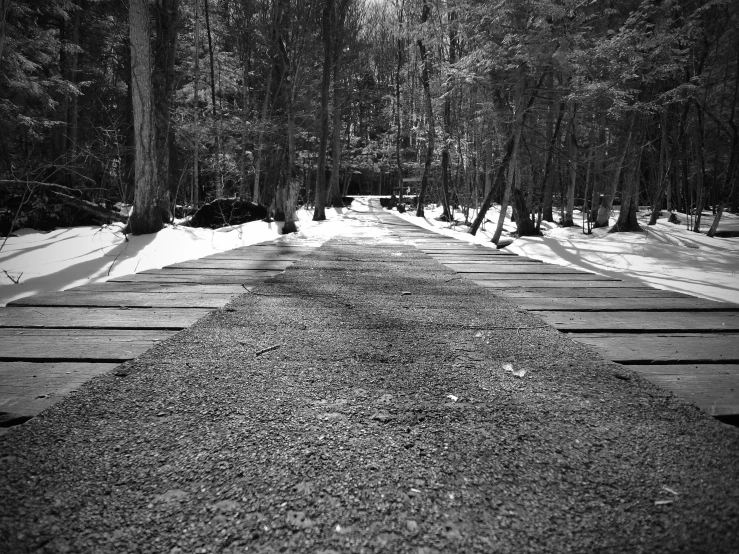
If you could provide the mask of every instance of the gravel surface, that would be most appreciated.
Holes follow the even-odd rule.
[[[369,223],[358,220],[356,233],[329,242],[279,276],[239,298],[139,358],[89,382],[77,393],[0,439],[0,552],[242,553],[457,552],[646,552],[739,552],[739,433],[552,329],[516,306],[463,279],[400,240],[371,238]]]

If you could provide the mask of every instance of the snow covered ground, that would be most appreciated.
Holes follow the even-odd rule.
[[[275,239],[291,241],[309,238],[324,240],[339,231],[336,224],[341,218],[340,210],[326,209],[329,225],[312,222],[312,210],[298,209],[300,233],[291,235],[279,235],[283,223],[258,221],[215,230],[177,226],[168,226],[157,234],[123,237],[120,224],[97,227],[62,228],[49,232],[21,229],[15,232],[18,236],[9,238],[0,252],[0,306],[22,297],[46,292],[63,290],[81,285],[106,281],[113,277],[135,273],[205,256],[239,247]]]
[[[312,210],[299,210],[299,234],[280,236],[281,223],[254,222],[216,230],[171,226],[156,234],[124,238],[119,225],[59,229],[46,233],[23,229],[16,232],[19,236],[10,238],[0,252],[0,305],[21,297],[107,280],[113,277],[139,272],[268,240],[295,241],[313,240],[322,242],[341,232],[344,225],[357,225],[357,221],[345,218],[354,211],[367,211],[367,199],[359,197],[348,210],[327,209],[328,223],[311,222]],[[565,229],[543,222],[544,236],[516,239],[507,249],[512,252],[553,263],[626,279],[644,285],[683,292],[706,298],[739,303],[739,238],[711,238],[687,231],[684,224],[672,225],[664,218],[643,233],[607,234],[607,229],[596,229],[592,235],[584,235],[580,227]],[[417,218],[411,213],[397,215],[417,225],[466,241],[496,247],[490,241],[499,214],[494,208],[490,211],[484,228],[474,237],[466,233],[462,214],[458,212],[456,225],[434,220],[442,211],[438,208],[426,210],[426,218]],[[726,213],[719,227],[721,231],[739,231],[739,217]],[[515,232],[515,225],[506,220],[505,230],[509,233]],[[713,219],[708,212],[703,219],[706,230]],[[646,224],[647,212],[640,213],[640,219]],[[376,232],[367,227],[367,237]],[[684,214],[677,214],[682,221],[686,221]],[[580,221],[581,214],[576,213],[576,221]]]
[[[641,285],[676,291],[714,300],[739,303],[739,238],[713,238],[686,230],[686,214],[676,214],[683,223],[676,225],[667,222],[667,213],[653,226],[646,226],[649,216],[644,208],[638,215],[645,231],[641,233],[620,233],[608,234],[608,228],[595,229],[591,235],[584,234],[582,227],[561,228],[555,224],[542,222],[543,237],[527,237],[515,239],[506,249],[514,253],[551,263],[624,279]],[[490,242],[500,213],[499,206],[488,211],[484,228],[474,237],[467,233],[463,214],[457,211],[455,224],[437,221],[442,209],[438,206],[426,212],[426,218],[417,218],[414,213],[396,214],[406,220],[449,236],[495,248]],[[724,212],[718,231],[739,231],[739,217]],[[701,229],[706,232],[714,219],[710,212],[703,212]],[[504,238],[516,231],[515,223],[510,223],[510,208],[504,227]],[[582,222],[582,213],[575,212],[575,224]],[[619,216],[616,212],[610,224]]]

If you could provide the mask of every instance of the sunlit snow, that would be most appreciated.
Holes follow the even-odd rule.
[[[311,222],[312,210],[298,210],[300,233],[284,236],[280,235],[281,223],[254,222],[215,230],[170,226],[156,234],[125,238],[119,225],[59,229],[46,233],[24,229],[17,231],[17,237],[10,237],[0,253],[0,305],[21,297],[44,292],[63,290],[88,283],[102,282],[114,277],[162,267],[167,265],[269,240],[323,242],[331,237],[347,233],[351,226],[351,234],[388,242],[388,233],[365,221],[359,221],[351,215],[367,210],[366,199],[359,197],[349,209],[326,209],[328,222]],[[705,298],[739,303],[739,238],[712,238],[686,230],[685,214],[677,214],[683,223],[675,226],[662,217],[655,226],[645,226],[648,215],[645,209],[639,214],[646,232],[607,234],[607,229],[595,229],[592,235],[585,235],[580,227],[560,228],[555,224],[543,223],[544,237],[516,238],[506,250],[552,263],[625,279],[636,284],[683,292]],[[461,211],[455,214],[457,220],[454,225],[436,220],[441,211],[440,207],[426,209],[426,218],[418,218],[411,212],[397,215],[415,224],[445,235],[495,248],[490,242],[498,214],[495,208],[489,211],[484,228],[474,237],[468,234]],[[724,214],[719,231],[739,231],[739,216]],[[506,220],[504,238],[515,231],[515,225]],[[711,224],[712,216],[707,212],[703,218],[704,231]],[[581,221],[581,213],[575,213],[575,222]]]

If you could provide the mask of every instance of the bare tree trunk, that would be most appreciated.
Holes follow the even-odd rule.
[[[249,27],[244,32],[242,48],[243,50],[242,103],[242,135],[241,139],[242,147],[242,151],[240,161],[240,174],[239,197],[243,199],[247,194],[247,144],[248,128],[249,100],[249,90],[250,56],[251,54],[249,42]],[[248,26],[250,17],[247,11],[246,21]],[[246,2],[247,7],[250,2]]]
[[[428,132],[426,153],[417,210],[416,217],[424,217],[424,209],[425,199],[428,187],[430,169],[433,158],[435,137],[435,128],[431,95],[430,88],[430,75],[431,61],[426,48],[422,39],[418,38],[417,43],[419,50],[422,67],[421,81],[424,92],[424,100],[428,122]],[[426,1],[424,0],[421,21],[422,24],[426,23],[430,14],[430,8]]]
[[[698,166],[696,174],[696,211],[695,222],[693,232],[700,232],[700,227],[704,202],[705,164],[703,148],[703,124],[700,109],[696,106],[698,110],[698,115],[695,136],[693,143]]]
[[[667,142],[667,119],[666,114],[664,111],[661,115],[660,127],[661,125],[661,135],[660,156],[658,164],[658,191],[655,197],[648,225],[655,225],[662,207],[663,196],[665,189],[665,184],[670,182],[667,176],[666,164]],[[668,210],[670,209],[669,204],[669,193],[668,196]]]
[[[492,138],[489,134],[485,139],[484,148],[484,169],[485,173],[484,196],[486,197],[490,192],[493,180],[493,147]]]
[[[199,12],[200,0],[194,0],[195,8],[194,67],[194,79],[193,83],[194,91],[194,111],[193,115],[194,129],[194,146],[193,173],[193,179],[191,195],[191,200],[193,207],[197,207],[199,200],[199,123],[199,68],[200,16]]]
[[[154,123],[153,90],[151,79],[152,61],[148,6],[147,0],[130,0],[129,16],[131,55],[133,109],[136,151],[135,172],[136,186],[133,211],[129,220],[129,231],[136,235],[157,232],[163,227],[162,217],[157,207],[157,176],[156,139]]]
[[[329,129],[329,92],[331,77],[332,47],[332,27],[331,20],[333,16],[334,0],[325,0],[322,17],[324,55],[321,94],[320,129],[320,136],[314,214],[313,221],[322,221],[326,219],[325,211],[326,197],[326,157]]]
[[[399,200],[402,201],[404,192],[403,188],[403,167],[401,157],[401,87],[400,82],[403,59],[403,42],[400,35],[397,40],[397,62],[395,76],[396,121],[396,151],[399,194]],[[404,2],[401,2],[398,13],[398,24],[402,27],[403,17],[403,6]]]
[[[616,162],[610,187],[601,198],[600,204],[598,210],[598,215],[594,225],[595,228],[603,227],[608,225],[615,196],[626,157],[630,148],[633,128],[633,124],[635,117],[633,115],[631,126],[627,136],[621,156]]]
[[[258,204],[261,200],[260,193],[260,179],[263,143],[269,103],[272,74],[271,66],[268,70],[268,74],[265,89],[265,94],[262,107],[257,144],[255,155],[255,172],[253,190],[252,201]]]
[[[641,152],[639,149],[635,155],[636,159],[624,180],[621,202],[621,208],[617,222],[609,232],[641,232],[643,230],[639,224],[636,216],[638,205],[640,179],[641,175]]]
[[[341,81],[341,68],[344,28],[346,16],[346,12],[349,2],[348,0],[339,0],[338,13],[335,18],[335,26],[333,34],[334,43],[333,78],[334,101],[333,112],[332,157],[332,166],[330,186],[331,196],[331,204],[335,207],[343,207],[343,202],[340,187],[341,145],[341,120],[343,100],[343,93]]]
[[[508,160],[504,158],[501,168],[505,166],[508,172],[508,176],[501,204],[501,209],[495,231],[493,236],[491,242],[498,244],[503,228],[507,212],[509,200],[513,189],[517,164],[517,157],[525,115],[525,111],[523,105],[523,99],[525,80],[525,76],[523,76],[516,92],[516,116],[511,142],[510,152],[506,153]],[[525,208],[525,199],[522,204],[526,215]],[[519,213],[517,220],[523,215]],[[499,168],[499,176],[502,174]]]
[[[171,217],[169,195],[171,179],[170,172],[170,149],[173,136],[171,125],[171,105],[174,92],[175,66],[179,20],[179,0],[159,0],[155,4],[155,40],[154,63],[156,69],[152,75],[152,82],[154,93],[154,104],[156,125],[158,170],[159,181],[158,204],[160,209],[168,221]]]
[[[563,227],[569,227],[574,226],[574,222],[573,218],[574,210],[575,192],[577,179],[578,159],[578,147],[576,133],[576,114],[577,106],[573,106],[573,113],[569,137],[569,153],[570,181],[567,192],[567,199],[564,217],[561,223]]]
[[[215,177],[216,183],[216,198],[221,198],[223,195],[223,184],[221,168],[220,143],[220,128],[218,120],[216,95],[215,76],[214,51],[213,47],[209,13],[209,0],[204,0],[204,11],[206,22],[206,26],[209,50],[211,85],[211,93],[213,108],[213,116],[216,133],[215,140],[216,173]]]

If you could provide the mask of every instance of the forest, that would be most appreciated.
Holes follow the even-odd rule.
[[[607,227],[614,205],[620,209],[613,231],[638,231],[637,208],[649,205],[653,222],[663,210],[687,213],[687,225],[699,232],[701,216],[714,214],[713,233],[724,210],[739,213],[739,116],[739,1],[721,0],[0,0],[0,232],[5,235],[22,226],[46,228],[120,220],[132,234],[151,233],[211,202],[285,221],[285,232],[293,231],[296,205],[312,206],[315,221],[324,219],[326,206],[341,206],[348,195],[379,194],[410,203],[421,217],[427,204],[443,205],[446,220],[460,210],[474,235],[492,204],[512,207],[520,236],[538,234],[542,220],[571,226],[576,205],[588,214],[588,226]],[[492,240],[498,242],[503,221]]]

